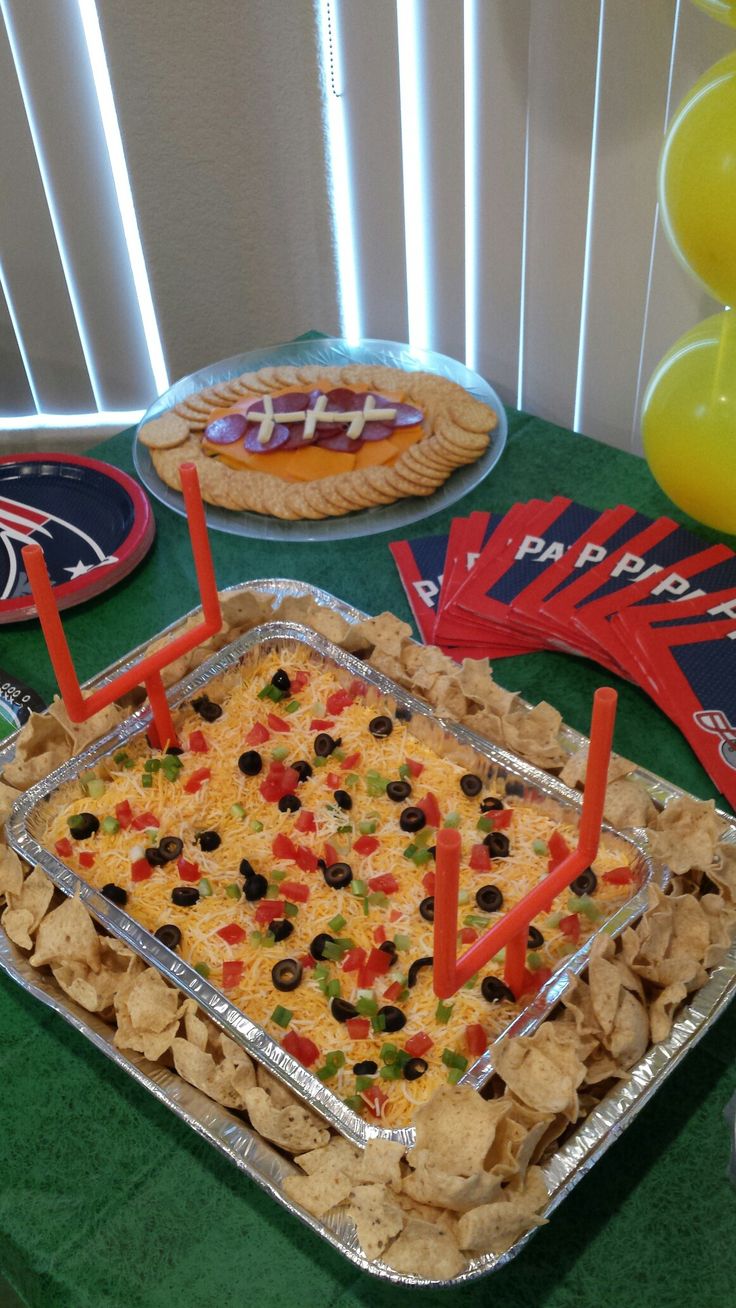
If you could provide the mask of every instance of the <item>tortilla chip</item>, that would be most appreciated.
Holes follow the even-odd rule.
[[[6,765],[3,774],[4,781],[19,790],[25,790],[46,775],[69,757],[69,741],[61,726],[51,717],[46,714],[32,713],[20,731],[17,742],[13,761]]]
[[[21,792],[12,786],[0,781],[0,829],[4,827],[13,806],[20,796]],[[2,841],[4,836],[4,831],[0,830],[0,841]]]
[[[266,1091],[272,1106],[276,1108],[283,1108],[292,1106],[300,1102],[290,1089],[275,1076],[260,1064],[256,1064],[256,1080],[257,1086]]]
[[[269,595],[261,595],[249,589],[238,593],[220,593],[220,607],[224,624],[232,631],[246,631],[264,622],[273,618],[273,597]]]
[[[359,1242],[366,1257],[371,1260],[379,1257],[392,1239],[403,1230],[405,1219],[404,1213],[382,1184],[364,1184],[353,1189],[349,1195],[348,1212],[355,1224]]]
[[[614,779],[607,787],[604,805],[604,819],[616,828],[635,827],[640,828],[647,827],[657,817],[657,809],[643,783],[627,777]]]
[[[496,1059],[496,1070],[516,1097],[529,1107],[553,1115],[562,1113],[571,1121],[576,1121],[579,1114],[577,1091],[585,1076],[585,1066],[567,1034],[563,1043],[559,1038],[563,1031],[553,1032],[552,1025],[561,1029],[562,1023],[541,1025],[532,1036],[509,1039],[500,1045]],[[569,1034],[574,1039],[574,1027]]]
[[[78,723],[72,721],[62,700],[56,698],[49,708],[48,713],[59,725],[70,743],[70,754],[80,753],[90,744],[118,727],[124,715],[120,709],[114,704],[107,706],[85,721]]]
[[[627,1070],[635,1064],[643,1055],[649,1043],[649,1021],[646,1009],[642,1002],[628,990],[622,989],[616,1014],[611,1032],[603,1041],[615,1061]]]
[[[462,720],[467,711],[467,700],[456,675],[438,677],[432,688],[432,702],[442,716]]]
[[[404,1155],[404,1146],[398,1142],[377,1138],[371,1138],[366,1143],[365,1149],[360,1153],[350,1169],[351,1178],[358,1184],[378,1183],[386,1185],[395,1190],[401,1189],[402,1176],[400,1162]]]
[[[485,1159],[491,1148],[498,1123],[509,1109],[501,1100],[486,1101],[471,1087],[443,1085],[436,1090],[430,1099],[416,1110],[414,1120],[416,1145],[406,1154],[410,1164],[420,1151],[427,1151],[433,1166],[454,1176],[471,1176],[483,1167]]]
[[[399,660],[404,645],[412,638],[412,630],[409,624],[400,620],[391,613],[386,611],[356,625],[361,639],[367,646],[380,651]]]
[[[91,918],[78,895],[64,900],[60,906],[53,910],[40,922],[35,943],[35,951],[30,960],[32,965],[38,967],[51,963],[78,962],[86,964],[92,972],[99,972],[101,965],[100,939],[96,932]]]
[[[432,1165],[430,1152],[411,1150],[415,1169],[402,1179],[402,1191],[416,1201],[430,1206],[441,1207],[461,1213],[495,1198],[500,1192],[505,1176],[502,1172],[477,1170],[468,1178]]]
[[[710,872],[716,853],[716,847],[724,826],[723,822],[715,812],[715,804],[713,800],[702,802],[685,795],[672,800],[651,824],[650,839],[653,854],[664,861],[674,873],[683,873],[693,869]]]
[[[280,1108],[274,1107],[266,1091],[258,1087],[246,1090],[245,1105],[253,1127],[258,1133],[291,1153],[302,1153],[326,1144],[329,1139],[329,1131],[311,1112],[296,1103]]]
[[[115,1042],[118,1047],[143,1053],[148,1060],[155,1061],[169,1049],[178,1032],[181,1009],[178,993],[166,984],[161,976],[153,968],[145,968],[142,972],[130,973],[124,977],[116,992],[114,1003],[117,1025]]]
[[[465,1261],[453,1236],[440,1226],[410,1217],[398,1238],[383,1255],[383,1262],[398,1273],[445,1281],[459,1274],[465,1268]]]
[[[282,1188],[290,1199],[315,1217],[322,1218],[334,1207],[347,1199],[352,1189],[351,1181],[337,1169],[327,1174],[321,1172],[308,1175],[295,1174],[286,1176],[282,1183]]]
[[[206,1022],[201,1017],[199,1008],[195,1001],[190,999],[185,1001],[182,1009],[186,1040],[201,1051],[207,1051],[209,1028]]]
[[[664,1040],[669,1036],[673,1022],[674,1013],[679,1004],[685,999],[687,992],[686,984],[680,982],[676,982],[664,988],[649,1008],[649,1017],[652,1042],[656,1044]]]
[[[560,778],[565,784],[574,789],[578,787],[583,788],[586,780],[589,746],[587,745],[570,754],[560,774]],[[610,757],[607,776],[608,785],[626,776],[634,770],[635,765],[628,760],[616,754],[612,753]]]
[[[309,1151],[294,1157],[294,1161],[307,1173],[311,1175],[327,1169],[339,1170],[352,1177],[352,1169],[360,1161],[361,1153],[357,1147],[340,1135],[333,1135],[327,1145]]]
[[[710,868],[708,874],[710,878],[720,889],[724,899],[729,906],[736,904],[736,844],[720,843],[717,849],[717,857],[714,866]],[[0,804],[3,799],[0,794]]]
[[[401,661],[392,655],[376,648],[370,655],[368,660],[372,667],[400,685],[407,687],[409,683]]]
[[[16,899],[20,896],[24,880],[23,865],[21,861],[14,851],[0,844],[0,895],[4,895],[10,901],[11,896]]]
[[[509,747],[534,764],[547,769],[559,768],[565,763],[565,756],[560,746],[559,735],[562,723],[561,714],[550,705],[543,701],[527,712],[521,711],[511,713],[504,721],[504,736]]]
[[[495,711],[485,709],[474,714],[465,716],[464,723],[474,731],[495,743],[506,744],[504,733],[503,720]]]
[[[110,1010],[113,1006],[115,996],[120,986],[124,973],[111,971],[104,967],[97,973],[93,973],[84,963],[62,963],[51,965],[51,970],[58,985],[73,1000],[88,1011],[101,1013]]]
[[[219,1064],[212,1055],[181,1037],[174,1037],[170,1043],[175,1068],[182,1078],[195,1086],[215,1101],[228,1108],[242,1109],[246,1108],[246,1094],[254,1086],[255,1076],[250,1061],[244,1051],[240,1051],[244,1062],[225,1057]]]
[[[458,1227],[458,1242],[461,1249],[476,1252],[490,1252],[499,1255],[505,1252],[527,1231],[546,1224],[546,1220],[537,1216],[531,1204],[522,1197],[514,1195],[469,1211],[461,1218]]]

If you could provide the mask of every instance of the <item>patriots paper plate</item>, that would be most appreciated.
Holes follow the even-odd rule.
[[[0,622],[19,621],[36,615],[21,552],[25,544],[36,543],[42,547],[59,609],[78,604],[114,585],[139,563],[151,546],[156,528],[147,496],[130,476],[108,465],[85,457],[56,454],[32,454],[0,457]]]

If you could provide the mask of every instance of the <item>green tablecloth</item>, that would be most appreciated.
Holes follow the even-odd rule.
[[[407,1302],[409,1295],[364,1276],[288,1215],[80,1037],[5,979],[0,977],[0,1158],[0,1271],[32,1308],[174,1308],[231,1308],[252,1301],[266,1308],[289,1300],[329,1308]],[[736,1089],[736,1008],[726,1015],[512,1265],[462,1292],[464,1308],[487,1303],[591,1308],[684,1305],[718,1308],[736,1299],[736,1195],[725,1178],[730,1141],[722,1110]],[[460,504],[397,535],[446,531],[452,514],[505,509],[519,499],[568,494],[601,509],[624,501],[651,515],[672,511],[641,461],[512,410],[508,448],[491,476]],[[155,504],[158,532],[151,554],[135,573],[111,591],[65,615],[65,625],[81,676],[88,676],[193,606],[197,600],[184,520]],[[371,612],[387,607],[409,619],[410,615],[387,548],[388,534],[330,544],[276,544],[213,533],[213,552],[220,586],[264,576],[294,577],[318,584]],[[622,683],[616,745],[621,752],[706,798],[716,793],[679,734],[638,689]],[[549,652],[497,663],[497,679],[532,700],[546,698],[576,727],[586,731],[592,690],[608,678],[589,662]],[[19,624],[1,631],[2,666],[50,696],[52,676],[37,628]],[[108,440],[95,454],[132,472],[130,432]],[[421,1293],[423,1306],[461,1302],[459,1293]]]

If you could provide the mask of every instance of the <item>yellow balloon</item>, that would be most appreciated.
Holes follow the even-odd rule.
[[[725,24],[736,27],[736,0],[692,0],[695,4],[712,17]]]
[[[736,56],[735,52],[714,65],[693,87],[676,112],[667,132],[659,169],[659,198],[663,222],[669,239],[678,257],[705,285],[711,294],[723,304],[736,305]]]
[[[736,533],[736,312],[723,312],[707,319],[679,339],[663,358],[650,380],[643,402],[642,431],[645,455],[656,481],[673,502],[698,521],[726,533]]]

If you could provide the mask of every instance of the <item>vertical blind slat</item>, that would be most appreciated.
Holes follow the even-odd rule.
[[[30,415],[36,413],[36,408],[5,297],[0,290],[0,414],[10,416]],[[0,447],[0,453],[5,453]]]
[[[396,10],[394,4],[366,5],[364,0],[339,0],[336,4],[342,73],[341,84],[335,88],[341,98],[345,120],[355,227],[355,249],[363,336],[406,341],[408,333]],[[327,95],[333,94],[328,75]]]
[[[5,26],[0,17],[0,112],[3,184],[0,188],[0,231],[4,274],[29,363],[41,410],[53,413],[86,413],[96,408],[63,272]],[[11,395],[18,392],[3,380],[3,407],[10,414],[28,412],[13,409]],[[6,326],[15,335],[8,315]]]
[[[39,0],[29,6],[22,0],[6,0],[27,86],[82,319],[83,344],[99,409],[124,410],[135,408],[154,397],[155,389],[123,232],[79,11],[75,4]]]
[[[581,355],[580,400],[577,422],[578,430],[623,448],[629,448],[644,318],[656,195],[656,171],[662,136],[673,33],[674,0],[616,0],[605,7],[598,109],[598,123],[594,199],[590,234],[588,294]]]
[[[530,13],[530,0],[516,0],[512,6],[505,0],[476,0],[468,7],[476,30],[471,34],[476,104],[468,107],[476,128],[474,173],[476,256],[467,272],[473,294],[475,357],[468,361],[491,381],[505,401],[516,404],[519,357],[521,268],[524,209],[526,118]]]
[[[573,421],[576,386],[592,136],[599,7],[590,0],[545,0],[532,6],[529,73],[529,152],[522,392],[523,407],[570,427]]]
[[[165,353],[172,379],[224,357],[288,339],[312,327],[338,335],[337,295],[325,173],[315,20],[311,5],[284,0],[213,1],[183,6],[179,0],[97,0],[101,26]]]

